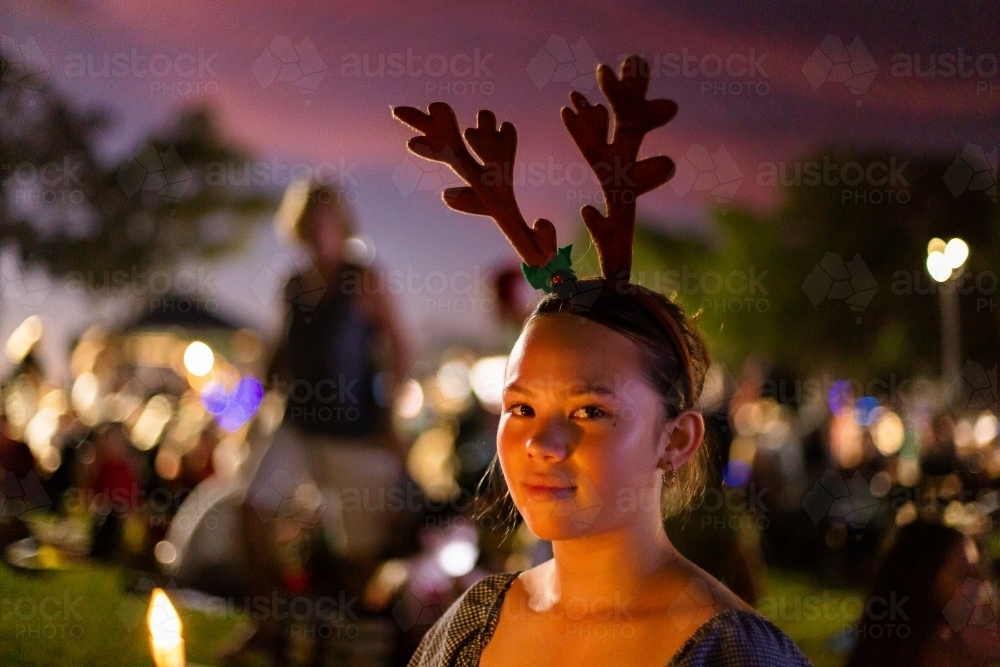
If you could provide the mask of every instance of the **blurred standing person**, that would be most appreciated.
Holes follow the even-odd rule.
[[[120,549],[124,534],[125,523],[129,515],[138,509],[138,496],[140,488],[140,477],[132,460],[129,443],[123,425],[118,422],[112,422],[100,429],[94,438],[95,452],[93,475],[90,481],[91,512],[94,525],[94,536],[91,555],[98,559],[113,560],[122,556]]]
[[[35,458],[27,444],[12,435],[8,416],[4,413],[0,413],[0,548],[4,548],[13,542],[30,536],[30,532],[18,517],[26,511],[47,504],[49,498],[34,473]]]
[[[898,529],[884,554],[855,632],[857,640],[845,667],[865,667],[869,665],[911,667],[984,667],[1000,660],[1000,637],[997,624],[996,592],[982,573],[979,552],[974,541],[957,530],[927,519],[918,518]]]
[[[321,525],[327,548],[341,566],[332,578],[348,597],[359,594],[398,534],[385,501],[387,491],[402,484],[404,474],[401,445],[392,431],[390,408],[395,385],[404,379],[409,367],[409,356],[396,311],[380,272],[345,254],[356,242],[342,190],[324,184],[297,182],[288,187],[277,217],[278,228],[308,247],[313,262],[308,269],[290,278],[285,286],[286,319],[268,377],[272,387],[288,395],[284,417],[269,446],[249,463],[249,482],[242,514],[252,593],[267,600],[282,587],[301,593],[307,588],[301,570],[290,577],[288,566],[281,567],[274,527],[291,525],[310,535]],[[264,614],[253,643],[259,647],[279,651],[280,625],[274,614]]]

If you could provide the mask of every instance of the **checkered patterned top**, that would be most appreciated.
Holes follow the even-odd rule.
[[[811,667],[809,662],[787,635],[762,616],[741,610],[726,610],[713,616],[694,633],[676,653],[666,667]],[[480,657],[497,626],[505,593],[519,573],[491,574],[467,590],[427,632],[410,661],[407,667],[478,667]]]

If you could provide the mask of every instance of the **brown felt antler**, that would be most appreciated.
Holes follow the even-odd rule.
[[[630,56],[622,65],[620,79],[608,65],[599,65],[597,73],[599,86],[611,105],[615,121],[612,142],[607,144],[609,124],[608,110],[601,104],[591,105],[581,93],[573,91],[569,96],[573,107],[562,108],[562,119],[582,154],[586,158],[601,184],[606,207],[606,216],[590,205],[581,208],[581,215],[597,248],[602,274],[608,279],[627,281],[630,273],[637,197],[663,184],[674,175],[675,165],[667,156],[657,156],[637,161],[639,148],[646,133],[667,123],[677,113],[677,104],[667,99],[645,100],[649,82],[649,65],[640,56]]]
[[[428,108],[428,114],[409,106],[393,108],[393,116],[423,134],[409,139],[408,147],[414,153],[424,158],[448,164],[469,187],[447,188],[442,197],[450,208],[467,213],[492,217],[525,263],[535,267],[542,267],[556,256],[557,249],[555,228],[549,220],[539,219],[530,228],[521,214],[514,195],[512,176],[517,141],[515,127],[506,121],[497,130],[495,114],[485,110],[478,112],[477,127],[466,129],[463,142],[454,110],[445,102],[433,102]],[[466,147],[467,142],[480,161],[476,160]]]

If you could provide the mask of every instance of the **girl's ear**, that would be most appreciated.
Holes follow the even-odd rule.
[[[701,412],[694,409],[690,409],[681,413],[673,419],[666,422],[662,427],[659,444],[659,459],[658,466],[666,471],[672,463],[674,469],[678,469],[692,457],[702,443],[705,435],[705,423]]]

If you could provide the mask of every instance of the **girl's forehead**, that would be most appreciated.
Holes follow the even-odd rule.
[[[563,315],[540,317],[526,327],[510,355],[505,374],[505,385],[515,382],[519,384],[534,383],[551,388],[572,385],[606,388],[632,384],[643,377],[638,350],[629,339],[600,324],[587,321],[585,325],[577,326],[581,318]]]
[[[566,313],[554,313],[532,318],[525,326],[515,346],[514,352],[529,353],[542,355],[558,353],[562,356],[577,356],[583,358],[605,358],[612,354],[619,358],[636,356],[638,351],[635,344],[629,338],[607,326],[579,316]]]
[[[516,356],[512,355],[506,369],[504,384],[504,393],[515,393],[531,397],[568,397],[588,395],[630,403],[647,399],[656,400],[654,392],[638,365],[610,356],[596,356],[588,359],[570,355],[556,356]]]

